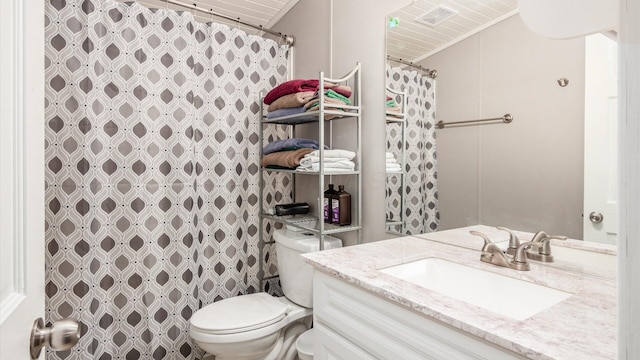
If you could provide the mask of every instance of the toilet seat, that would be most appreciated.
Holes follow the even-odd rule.
[[[209,305],[194,313],[190,321],[190,335],[194,340],[209,343],[227,344],[255,339],[272,334],[291,323],[312,315],[312,310],[300,306],[283,297],[273,297],[265,293],[255,293],[222,300]],[[253,318],[245,312],[259,312],[258,317]],[[236,321],[240,318],[242,319],[242,326],[238,326],[241,322]],[[262,307],[265,313],[260,313]],[[224,321],[219,322],[224,316]],[[220,315],[220,319],[215,318]]]
[[[265,293],[255,293],[218,301],[206,306],[195,313],[191,319],[191,324],[192,328],[203,334],[218,335],[223,335],[240,333],[260,329],[281,321],[292,308],[283,302]]]

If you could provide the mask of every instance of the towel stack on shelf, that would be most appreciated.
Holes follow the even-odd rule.
[[[309,153],[314,151],[313,149],[303,148],[302,149],[292,150],[272,153],[263,157],[262,162],[262,166],[270,168],[291,169],[295,169],[300,165],[301,161],[305,155]]]
[[[289,139],[279,140],[270,143],[263,147],[262,167],[275,168],[294,169],[299,166],[301,161],[305,155],[319,149],[317,141],[309,139],[299,138],[293,138]],[[325,146],[325,150],[329,147]]]
[[[324,100],[325,104],[331,104],[331,107],[341,108],[340,105],[350,105],[351,103],[349,98],[332,89],[329,89],[324,91]],[[304,105],[306,111],[311,111],[318,110],[319,106],[319,94],[320,93],[316,92],[313,98],[309,102]]]
[[[347,150],[335,149],[333,150],[324,150],[323,157],[324,164],[323,168],[325,173],[329,174],[353,172],[355,168],[355,164],[353,160],[357,153]],[[300,166],[295,170],[302,172],[316,172],[320,171],[320,157],[319,150],[315,150],[303,156],[302,160],[300,162]]]
[[[400,118],[402,117],[402,109],[400,105],[393,98],[387,95],[386,100],[386,110],[387,116],[395,117]]]
[[[386,105],[387,111],[392,112],[401,112],[401,109],[397,102],[392,97],[388,96],[386,98]]]
[[[397,161],[394,154],[390,152],[386,152],[386,173],[400,173],[402,172],[402,168],[400,164]]]
[[[295,79],[283,83],[277,86],[267,93],[263,101],[267,106],[267,119],[303,113],[309,111],[317,110],[319,99],[319,81],[315,79],[304,80],[302,79]],[[335,107],[339,107],[339,105],[348,105],[351,103],[349,99],[352,93],[351,88],[345,85],[341,85],[325,82],[323,91],[325,103],[330,104]],[[325,116],[326,119],[332,116]]]
[[[270,143],[263,147],[263,155],[267,155],[271,153],[291,150],[295,150],[303,148],[307,148],[315,150],[319,149],[319,145],[316,140],[301,138],[288,138],[290,139],[277,140]],[[325,144],[325,149],[329,149],[328,148]]]

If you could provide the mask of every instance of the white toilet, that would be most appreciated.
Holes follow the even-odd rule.
[[[273,237],[276,243],[278,270],[284,297],[277,298],[264,293],[256,293],[225,299],[206,306],[194,313],[190,321],[190,336],[201,349],[214,356],[216,360],[293,360],[298,358],[298,352],[296,348],[296,340],[303,333],[309,329],[312,318],[312,286],[313,268],[304,262],[300,254],[319,250],[319,238],[313,234],[282,229],[274,231]],[[325,250],[343,246],[341,240],[330,236],[325,236]],[[309,347],[301,349],[301,358],[309,359]],[[309,333],[304,337],[309,338],[313,335]]]

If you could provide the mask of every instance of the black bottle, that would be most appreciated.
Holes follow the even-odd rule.
[[[332,217],[331,215],[332,211],[332,200],[338,192],[334,189],[334,184],[328,184],[328,188],[324,193],[324,200],[323,204],[324,220],[325,223],[331,223]]]

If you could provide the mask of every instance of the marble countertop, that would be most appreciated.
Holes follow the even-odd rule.
[[[617,280],[617,268],[615,256],[617,256],[617,250],[616,246],[573,239],[561,240],[551,239],[552,253],[555,247],[568,248],[596,253],[611,256],[607,264],[598,264],[595,266],[585,266],[575,262],[564,261],[557,259],[552,263],[545,263],[543,265],[583,274],[600,277],[611,280]],[[469,231],[473,230],[481,232],[488,236],[495,243],[503,243],[505,248],[508,243],[509,235],[506,231],[499,230],[495,227],[483,225],[476,225],[466,227],[436,232],[415,235],[415,237],[479,251],[483,246],[484,242],[481,238],[470,234]],[[529,241],[533,238],[534,233],[519,231],[515,230],[513,231],[521,243]],[[612,263],[614,266],[607,266]]]
[[[465,236],[472,229],[484,232],[494,241],[508,240],[507,234],[491,228],[479,226],[429,234],[428,238],[411,236],[302,255],[318,270],[367,290],[429,318],[435,319],[514,352],[533,359],[616,359],[617,349],[617,287],[615,281],[597,277],[586,276],[560,269],[531,262],[531,271],[522,272],[481,262],[479,258],[482,239]],[[518,321],[379,272],[378,269],[422,259],[430,257],[438,257],[469,266],[565,291],[575,295],[523,321]],[[474,241],[479,241],[479,247],[474,247]],[[447,239],[455,245],[443,243]],[[602,251],[611,250],[605,247]]]

